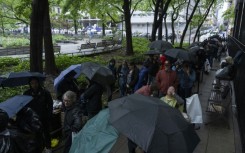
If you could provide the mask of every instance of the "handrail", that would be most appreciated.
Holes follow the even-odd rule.
[[[243,53],[245,53],[244,49],[245,51],[245,45],[237,39],[236,38],[229,35],[228,34],[228,39],[229,37],[231,41],[232,40],[241,51],[243,51]],[[241,46],[242,46],[242,47],[241,48]]]

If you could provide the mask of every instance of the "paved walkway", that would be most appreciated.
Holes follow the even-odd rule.
[[[58,43],[59,47],[60,45],[61,47],[60,53],[62,54],[66,54],[71,53],[78,52],[78,48],[82,45],[80,44],[84,44],[90,39],[86,38],[83,40],[76,41],[76,44],[70,43]],[[89,42],[94,43],[101,42],[102,39],[96,38],[93,39]]]
[[[90,39],[86,38],[83,40],[74,41],[77,43],[58,43],[58,46],[61,46],[60,53],[61,54],[67,54],[78,53],[78,48],[82,45],[80,44],[84,44]],[[26,59],[24,58],[28,58],[31,56],[28,54],[22,54],[20,55],[15,55],[1,56],[2,57],[6,57],[19,58]],[[94,38],[89,42],[94,43],[101,42],[102,39],[98,38]],[[78,54],[83,54],[82,51]],[[44,54],[43,52],[43,56],[44,58]],[[92,54],[92,49],[91,52]],[[86,54],[88,54],[87,52]]]
[[[229,113],[228,120],[230,127],[230,129],[227,128],[225,122],[218,121],[212,124],[205,125],[205,124],[200,125],[200,129],[196,131],[199,136],[201,140],[194,152],[195,153],[242,153],[240,144],[239,146],[240,141],[237,137],[237,133],[238,131],[237,126],[236,119],[233,112],[232,111],[230,106],[229,108]],[[208,97],[209,99],[210,92],[212,88],[212,83],[215,77],[215,70],[212,70],[209,75],[204,75],[202,83],[200,84],[199,97],[201,103],[203,114],[203,119],[204,123],[209,121],[215,116],[211,116],[206,112]],[[123,136],[121,135],[118,140],[117,142],[111,150],[110,153],[128,153],[127,143],[127,139]],[[214,62],[214,69],[218,69],[219,67],[218,62]],[[196,89],[194,89],[195,93]]]

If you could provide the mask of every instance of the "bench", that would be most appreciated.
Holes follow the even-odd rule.
[[[214,80],[213,84],[212,82],[213,88],[210,93],[210,95],[208,99],[208,103],[207,105],[206,112],[208,112],[213,114],[217,117],[210,121],[205,123],[206,125],[210,123],[214,122],[220,119],[224,121],[227,125],[228,129],[230,127],[228,121],[227,116],[231,102],[231,91],[232,93],[230,82],[228,81],[222,80],[217,82],[217,80]]]
[[[81,52],[83,50],[88,50],[88,48],[91,52],[92,51],[96,49],[96,43],[87,43],[85,44],[80,44],[82,45],[78,47],[79,52]]]
[[[112,40],[102,40],[102,43],[104,46],[105,47],[104,50],[109,51],[113,50],[115,45],[115,42]]]
[[[9,48],[0,49],[0,56],[16,55],[21,55],[30,54],[30,46],[23,46],[19,47]],[[59,55],[61,48],[61,46],[55,45],[53,46],[54,52],[54,53],[58,53]],[[43,47],[43,52],[45,52],[44,48]]]
[[[96,45],[96,49],[98,50],[102,50],[102,52],[105,48],[105,43],[101,42],[98,42]]]

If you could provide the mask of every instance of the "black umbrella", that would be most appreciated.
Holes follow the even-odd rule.
[[[183,49],[175,48],[167,50],[164,54],[170,57],[177,59],[181,59],[185,61],[191,62],[195,62],[195,58],[194,55],[187,51]]]
[[[199,51],[204,51],[204,48],[201,46],[196,46],[192,47],[188,49],[190,52],[191,53],[197,53]]]
[[[156,50],[161,51],[159,52],[165,51],[169,49],[173,48],[173,45],[169,42],[161,40],[157,40],[152,42],[149,44],[150,51],[151,50]]]
[[[218,35],[212,35],[214,36],[210,36],[209,39],[214,39],[215,38],[219,40],[217,41],[221,41],[223,39]]]
[[[163,54],[159,51],[157,50],[150,50],[144,53],[146,55],[156,55]]]
[[[201,46],[203,44],[200,42],[192,42],[194,43],[190,44],[189,48],[196,46]]]
[[[108,68],[97,63],[90,62],[86,62],[81,64],[81,73],[85,75],[88,79],[96,82],[104,86],[110,85],[114,83],[115,83],[115,79],[111,70]]]
[[[110,116],[109,121],[118,131],[126,136],[135,143],[148,153],[191,153],[196,147],[200,140],[194,129],[192,125],[186,121],[180,112],[176,109],[169,106],[159,99],[138,94],[133,94],[128,96],[114,100],[109,103]]]
[[[33,77],[35,77],[39,79],[39,81],[43,81],[45,80],[45,76],[42,74],[38,72],[33,72],[25,71],[23,72],[12,72],[7,75],[6,80],[5,78],[2,82],[2,86],[5,87],[14,87],[18,86],[27,85],[29,84],[29,79]]]

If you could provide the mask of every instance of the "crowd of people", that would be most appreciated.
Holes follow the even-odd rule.
[[[193,88],[196,82],[199,83],[202,70],[208,74],[207,65],[212,66],[214,58],[219,60],[224,48],[221,41],[217,38],[213,38],[198,45],[199,49],[193,53],[196,59],[195,61],[184,61],[180,59],[174,59],[163,54],[150,55],[141,63],[136,63],[133,61],[128,61],[124,60],[120,63],[114,59],[110,59],[107,66],[111,71],[116,81],[115,84],[111,84],[109,88],[113,91],[117,86],[119,90],[119,98],[131,94],[141,94],[147,96],[152,96],[160,98],[164,102],[182,112],[187,113],[185,97],[186,98],[190,97],[193,93]],[[61,110],[65,113],[63,129],[64,133],[65,141],[64,153],[68,153],[72,143],[72,135],[80,131],[85,123],[82,117],[86,116],[90,119],[102,110],[102,96],[105,88],[99,83],[88,79],[88,86],[84,89],[80,89],[76,80],[74,77],[76,73],[72,71],[65,76],[58,89],[56,98],[62,102]],[[33,100],[21,111],[17,114],[17,118],[14,124],[23,128],[23,120],[19,119],[19,118],[31,113],[33,117],[31,120],[24,119],[29,124],[35,125],[35,127],[30,127],[29,132],[34,133],[35,137],[35,148],[25,152],[32,153],[41,153],[45,147],[47,153],[51,151],[51,139],[50,132],[52,124],[51,120],[53,111],[53,100],[49,91],[44,88],[38,78],[32,77],[29,81],[30,88],[22,94],[34,97]],[[0,110],[0,114],[1,118],[0,123],[0,133],[6,133],[9,118],[3,110]],[[133,142],[129,140],[129,145],[130,153],[133,153],[137,147]],[[112,99],[112,94],[109,94],[107,100],[109,103]],[[8,152],[15,153],[14,148],[13,148]],[[21,129],[25,132],[29,129]],[[229,58],[225,59],[229,62]]]

